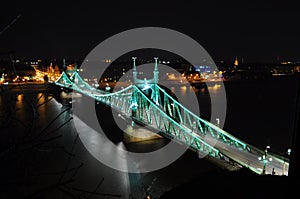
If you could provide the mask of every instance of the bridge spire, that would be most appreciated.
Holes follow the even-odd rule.
[[[136,84],[137,80],[137,76],[136,63],[136,57],[132,57],[133,61],[133,84]]]
[[[158,68],[158,57],[153,58],[155,59],[155,65],[154,69],[153,74],[154,83],[157,84],[158,82],[158,77],[159,73]]]

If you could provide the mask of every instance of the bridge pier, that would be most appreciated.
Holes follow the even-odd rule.
[[[142,127],[136,124],[135,124],[132,126],[128,125],[126,129],[124,131],[123,141],[126,143],[139,142],[140,142],[157,139],[162,139],[163,137],[155,133],[154,133],[150,130],[144,127]]]

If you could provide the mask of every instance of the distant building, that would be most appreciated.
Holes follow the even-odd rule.
[[[200,73],[211,73],[212,69],[211,70],[211,66],[194,66],[194,70]]]
[[[239,64],[238,58],[236,57],[233,64],[234,65],[234,69],[238,69],[237,68]]]

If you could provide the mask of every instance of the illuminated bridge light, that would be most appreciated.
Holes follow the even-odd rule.
[[[193,113],[174,99],[163,89],[156,84],[145,84],[142,89],[133,84],[116,92],[110,93],[94,88],[82,79],[76,71],[70,78],[63,72],[58,79],[54,82],[55,84],[65,88],[71,88],[75,91],[91,97],[99,102],[109,105],[121,113],[130,117],[133,117],[140,122],[157,129],[166,137],[175,139],[186,144],[191,148],[202,153],[206,152],[212,157],[224,159],[224,156],[229,157],[222,148],[221,145],[215,145],[213,146],[203,140],[203,135],[208,136],[229,147],[239,149],[240,153],[245,154],[247,153],[256,154],[251,151],[262,151],[236,138],[217,126],[201,118]],[[277,163],[286,164],[282,157],[270,156],[257,157],[260,160],[271,162],[277,161]],[[245,162],[241,159],[230,157],[233,160],[240,165],[250,169],[256,173],[261,174],[261,171],[253,167],[249,166],[249,163]],[[151,96],[147,96],[143,91],[148,89],[152,89]],[[136,112],[135,116],[132,114]],[[163,102],[161,96],[163,96]]]

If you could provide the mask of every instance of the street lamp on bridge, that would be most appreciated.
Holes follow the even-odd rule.
[[[282,173],[282,175],[285,175],[286,166],[286,162],[287,163],[285,159],[284,159]],[[289,148],[287,151],[288,159],[290,158],[291,149]],[[288,161],[289,161],[290,160],[288,160]]]
[[[218,118],[216,118],[216,122],[217,122],[216,124],[219,128],[220,123],[220,119]]]
[[[261,160],[263,163],[263,169],[262,174],[265,175],[266,173],[266,167],[267,163],[271,162],[272,160],[272,158],[270,157],[268,157],[268,149],[270,149],[270,148],[269,144],[268,147],[267,145],[264,151],[264,154],[258,158],[260,162]]]
[[[106,84],[105,91],[108,92],[110,92],[111,88],[107,82]]]

